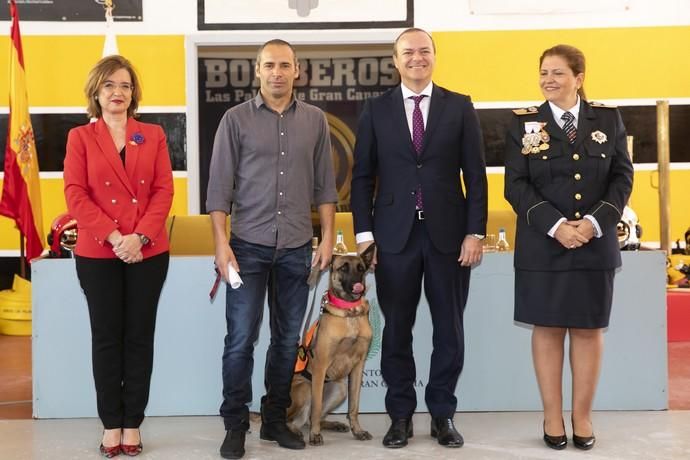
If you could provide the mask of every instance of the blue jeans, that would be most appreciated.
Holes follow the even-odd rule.
[[[268,298],[271,338],[267,353],[264,375],[266,395],[261,398],[262,423],[281,422],[286,421],[286,412],[291,403],[290,392],[300,331],[308,300],[308,289],[307,281],[311,264],[311,246],[309,242],[299,248],[281,249],[249,243],[232,235],[230,244],[240,268],[240,275],[244,283],[239,289],[232,289],[228,284],[226,294],[226,314],[227,332],[223,357],[223,402],[220,408],[226,430],[248,431],[249,427],[249,405],[252,400],[251,378],[254,364],[253,355],[259,332],[263,314],[265,296],[268,290]]]

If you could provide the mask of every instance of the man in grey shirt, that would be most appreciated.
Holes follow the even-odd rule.
[[[226,301],[227,332],[223,357],[223,402],[220,409],[227,433],[219,452],[223,458],[241,458],[245,452],[245,435],[249,427],[248,405],[252,400],[251,378],[253,367],[253,352],[260,328],[266,291],[268,295],[271,337],[266,359],[265,378],[266,393],[261,400],[261,439],[277,441],[280,446],[295,449],[305,448],[302,438],[287,428],[286,418],[300,329],[308,299],[307,279],[312,265],[324,270],[331,261],[335,207],[337,196],[331,158],[331,148],[327,119],[320,109],[293,98],[293,84],[299,73],[297,57],[291,45],[283,40],[272,40],[259,47],[255,71],[260,81],[260,91],[254,99],[236,106],[227,111],[221,121],[214,141],[206,206],[212,219],[215,245],[215,263],[224,280],[228,280],[229,265],[240,274],[244,284],[237,289],[227,288]],[[312,236],[311,204],[317,205],[321,226],[321,242],[313,261],[310,241]],[[228,241],[225,222],[232,209],[231,236]]]

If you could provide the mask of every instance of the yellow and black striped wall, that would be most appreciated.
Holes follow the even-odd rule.
[[[25,35],[22,39],[32,122],[36,138],[41,172],[41,189],[43,213],[44,235],[48,233],[52,220],[66,209],[63,188],[62,172],[66,131],[71,127],[87,123],[83,89],[86,76],[93,65],[101,57],[104,40],[104,35],[57,36],[53,35]],[[174,169],[175,196],[171,214],[187,214],[187,181],[186,162],[187,148],[184,135],[186,120],[184,35],[122,35],[117,38],[120,53],[128,57],[136,66],[141,76],[144,97],[140,105],[141,120],[162,124],[166,128]],[[19,235],[10,219],[0,217],[0,254],[13,255],[18,254]],[[8,62],[9,38],[3,37],[0,41],[0,62]],[[8,73],[3,71],[0,75],[0,94],[9,94]],[[0,129],[7,126],[7,102],[0,110]]]
[[[437,44],[437,65],[434,80],[442,86],[471,95],[480,113],[485,134],[490,141],[486,151],[499,153],[488,157],[490,182],[490,211],[505,211],[510,209],[503,197],[503,175],[500,155],[503,126],[501,122],[512,108],[538,103],[542,100],[537,83],[539,54],[544,49],[558,43],[573,44],[585,52],[588,68],[585,85],[589,99],[621,105],[631,135],[635,137],[635,184],[631,203],[644,227],[643,241],[659,241],[658,175],[656,171],[655,100],[671,100],[671,137],[672,159],[671,182],[672,238],[681,238],[690,223],[686,188],[690,182],[690,62],[687,58],[687,45],[690,41],[690,24],[689,25],[537,30],[437,30],[429,27]],[[48,137],[53,151],[38,153],[45,165],[41,174],[44,234],[48,232],[52,219],[66,209],[63,195],[62,166],[65,139],[52,133],[65,132],[63,127],[87,122],[84,109],[83,83],[90,68],[101,57],[104,35],[72,35],[63,32],[49,35],[35,33],[23,34],[23,40],[29,98],[35,130]],[[190,122],[190,106],[195,104],[186,96],[197,92],[187,88],[190,72],[196,71],[197,62],[189,62],[188,38],[199,32],[186,30],[195,25],[196,18],[191,18],[192,24],[181,27],[180,33],[118,34],[119,52],[135,62],[143,82],[142,117],[178,130]],[[189,167],[191,157],[198,154],[198,146],[188,141],[183,130],[172,134],[171,152],[175,166],[175,198],[171,214],[183,215],[195,210],[187,187],[198,182],[198,172]],[[18,233],[9,219],[0,216],[0,255],[18,255]],[[0,62],[8,63],[9,23],[1,22],[7,31],[0,39]],[[0,71],[0,96],[9,92],[8,72]],[[7,119],[7,99],[0,98],[0,124]],[[300,39],[292,40],[290,33],[270,33],[291,41],[299,48]],[[246,31],[242,34],[256,34],[256,43],[261,43],[268,34]],[[230,45],[239,35],[229,32],[222,40]],[[318,43],[318,37],[312,34],[308,43]],[[397,34],[397,30],[388,32],[392,40]],[[354,43],[347,38],[342,44]]]
[[[671,171],[670,196],[672,214],[671,225],[671,238],[683,240],[684,233],[690,226],[690,203],[687,196],[690,186],[690,63],[684,50],[690,42],[690,26],[660,27],[458,32],[438,32],[433,34],[438,50],[435,80],[441,85],[470,93],[480,112],[485,138],[491,138],[484,111],[509,107],[518,107],[540,102],[542,98],[538,85],[538,57],[545,48],[560,43],[571,44],[581,49],[587,58],[587,70],[585,84],[588,99],[616,104],[620,107],[628,132],[634,139],[635,182],[630,204],[637,213],[643,228],[642,240],[653,242],[660,240],[656,131],[656,100],[670,100]],[[511,209],[503,197],[503,171],[499,168],[490,168],[489,210]],[[487,152],[493,147],[487,144]],[[493,164],[490,156],[487,163]]]

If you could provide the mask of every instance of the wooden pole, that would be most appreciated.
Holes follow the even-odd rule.
[[[634,164],[634,160],[633,147],[634,136],[629,135],[626,137],[627,143],[627,148],[628,154],[632,163]],[[630,198],[627,205],[628,206],[632,207],[631,202],[631,198]]]
[[[19,273],[22,278],[27,279],[26,274],[26,259],[24,246],[25,240],[23,233],[20,230],[20,273]]]
[[[669,115],[669,101],[657,101],[657,148],[659,179],[659,199],[660,221],[660,241],[661,249],[669,254],[671,253],[670,210],[670,170]]]

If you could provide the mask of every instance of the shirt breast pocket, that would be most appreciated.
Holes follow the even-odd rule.
[[[543,186],[554,181],[554,161],[562,155],[562,152],[555,150],[551,152],[547,150],[534,154],[528,154],[529,164],[529,173],[531,182],[537,186]]]
[[[550,182],[551,177],[548,162],[535,154],[529,154],[529,169],[530,181],[534,184],[538,186],[542,186]]]
[[[607,179],[616,151],[608,145],[606,146],[594,143],[589,145],[587,149],[587,154],[590,164],[596,165],[596,174],[598,179]]]

